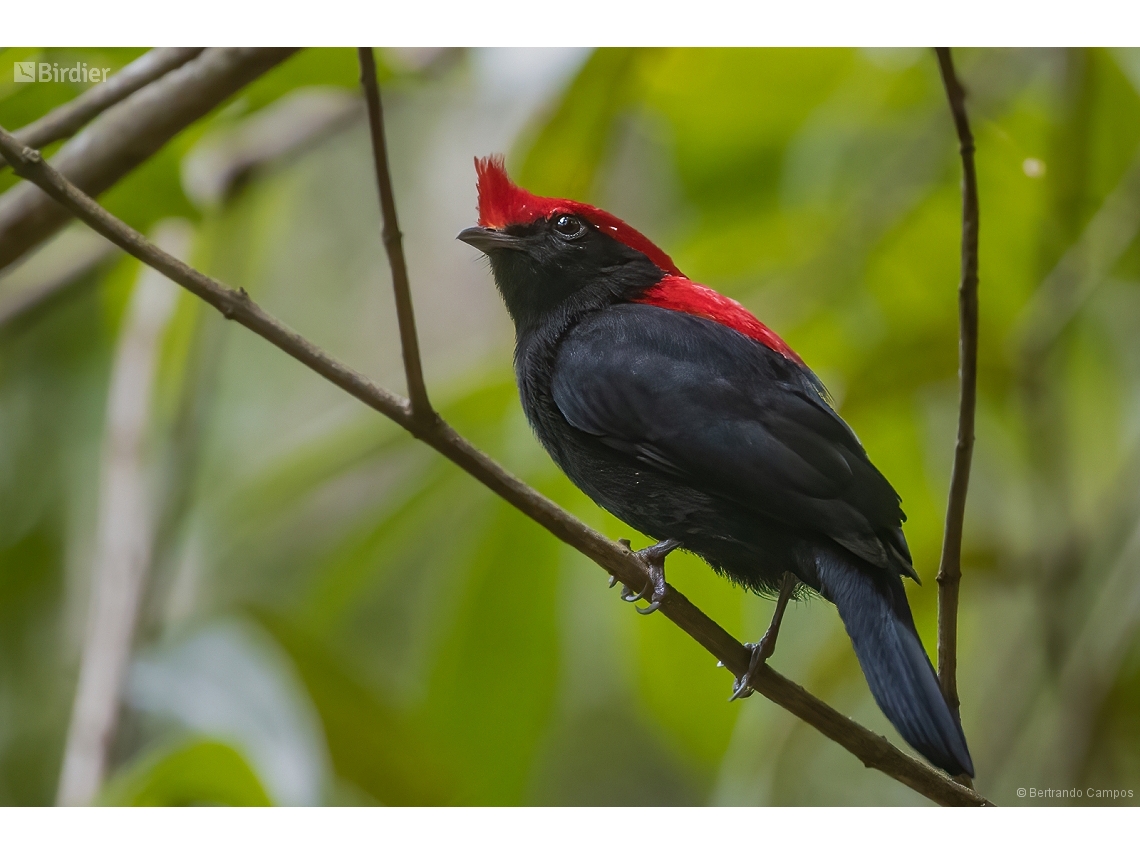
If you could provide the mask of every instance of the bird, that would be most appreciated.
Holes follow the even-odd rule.
[[[787,602],[815,592],[836,606],[874,700],[907,743],[948,775],[975,775],[958,713],[950,709],[915,627],[902,578],[919,579],[901,526],[905,519],[899,495],[871,461],[856,435],[832,407],[825,387],[798,354],[740,303],[686,277],[666,252],[618,217],[586,203],[535,195],[512,182],[501,155],[475,159],[479,223],[457,236],[484,254],[515,331],[514,369],[523,410],[539,442],[566,476],[595,503],[656,543],[639,552],[650,569],[645,591],[623,591],[623,599],[649,601],[643,613],[654,611],[665,595],[665,557],[676,548],[699,556],[716,572],[752,592],[778,598],[774,617],[762,640],[752,645],[749,671],[736,680],[730,700],[750,695],[749,680],[773,653]]]

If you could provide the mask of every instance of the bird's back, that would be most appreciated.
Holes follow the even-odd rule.
[[[675,537],[750,588],[770,589],[785,569],[795,569],[802,543],[829,539],[887,569],[896,558],[888,543],[902,518],[897,495],[868,460],[853,433],[823,400],[818,382],[804,366],[730,329],[705,319],[648,305],[622,304],[589,314],[556,335],[521,337],[517,365],[524,406],[540,440],[567,474],[598,503],[638,529],[655,537]]]

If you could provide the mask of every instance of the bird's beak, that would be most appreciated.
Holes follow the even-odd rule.
[[[486,253],[496,249],[521,249],[520,240],[516,237],[497,230],[480,227],[472,227],[461,231],[456,238]]]

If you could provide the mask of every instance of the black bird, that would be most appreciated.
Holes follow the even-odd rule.
[[[772,653],[786,601],[803,585],[836,604],[875,700],[903,737],[932,763],[953,775],[975,773],[958,716],[948,707],[915,628],[901,577],[917,578],[903,533],[900,497],[870,461],[856,436],[828,404],[826,390],[800,357],[738,303],[686,278],[663,251],[618,218],[584,203],[536,196],[511,183],[500,158],[477,159],[480,226],[462,231],[459,238],[484,252],[516,330],[515,371],[524,410],[540,442],[569,478],[595,502],[659,544],[643,551],[652,566],[652,588],[628,598],[648,597],[651,611],[664,593],[664,556],[678,546],[701,557],[716,571],[756,593],[779,593],[776,615],[762,642],[752,645],[752,671]],[[733,699],[750,693],[744,677],[734,685]]]

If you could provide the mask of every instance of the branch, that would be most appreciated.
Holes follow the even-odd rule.
[[[21,146],[0,128],[0,149],[20,176],[30,180],[99,233],[276,346],[350,394],[392,420],[449,459],[565,543],[584,554],[633,590],[643,590],[648,580],[647,567],[638,556],[596,532],[505,470],[439,419],[426,424],[415,417],[408,401],[382,388],[329,355],[276,320],[253,302],[244,290],[233,291],[160,250],[76,188],[32,150]],[[879,770],[941,805],[988,805],[987,800],[896,748],[886,739],[867,730],[765,665],[753,678],[749,685],[847,749],[866,765]],[[742,644],[669,585],[659,611],[697,641],[737,677],[746,673],[752,657]]]
[[[10,273],[0,273],[0,333],[11,327],[21,324],[47,306],[57,304],[63,296],[80,291],[93,280],[88,274],[107,260],[118,255],[118,248],[90,230],[85,228],[61,233],[56,240],[50,241]]]
[[[127,674],[139,609],[151,564],[155,521],[150,511],[145,446],[156,369],[162,338],[177,305],[178,290],[153,269],[144,267],[137,281],[119,337],[107,401],[101,465],[99,509],[92,573],[93,582],[77,689],[72,710],[57,796],[59,805],[86,805],[93,802],[101,787],[117,730],[123,685]],[[155,240],[181,255],[189,248],[188,227],[160,227]]]
[[[937,581],[939,587],[938,618],[938,670],[942,692],[956,715],[960,705],[956,684],[957,642],[957,624],[964,518],[974,440],[977,374],[978,318],[978,252],[979,214],[976,172],[974,158],[975,147],[965,108],[965,92],[956,75],[949,48],[935,48],[941,74],[959,140],[963,170],[962,197],[961,278],[959,288],[959,316],[960,324],[959,361],[960,401],[957,439],[948,502],[944,539]]]
[[[27,146],[38,149],[71,136],[95,117],[150,83],[198,56],[204,48],[156,48],[139,57],[106,82],[97,85],[30,124],[14,132],[14,136]],[[0,157],[0,169],[8,164]]]
[[[372,48],[361,47],[358,51],[361,74],[360,78],[365,97],[383,222],[382,238],[389,259],[408,390],[413,416],[426,422],[435,418],[427,393],[423,376],[407,270],[397,219],[385,138],[382,109]]]
[[[112,107],[69,142],[53,158],[54,167],[88,195],[98,196],[149,158],[179,132],[203,116],[254,79],[296,52],[290,48],[212,48]],[[0,270],[6,267],[62,227],[71,215],[32,186],[16,186],[0,197]]]

